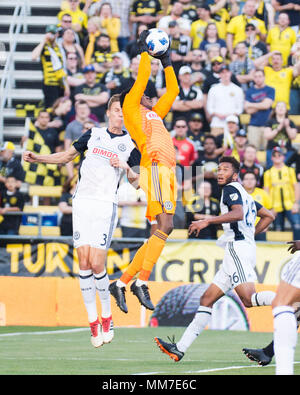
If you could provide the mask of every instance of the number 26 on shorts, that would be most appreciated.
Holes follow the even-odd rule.
[[[230,278],[231,283],[233,287],[237,284],[239,283],[240,279],[237,273],[235,271],[231,277],[231,275],[229,276]]]

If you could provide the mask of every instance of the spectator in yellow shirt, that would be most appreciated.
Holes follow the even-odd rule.
[[[257,187],[257,179],[255,173],[252,171],[247,171],[244,175],[243,177],[242,184],[245,189],[253,198],[256,201],[269,210],[272,210],[272,204],[270,196],[264,189],[260,188]],[[266,231],[264,231],[256,236],[255,239],[258,240],[262,241],[266,241]],[[259,220],[258,216],[255,223],[255,226]]]
[[[288,58],[292,47],[296,41],[296,34],[294,30],[289,26],[290,21],[287,13],[282,12],[278,16],[277,25],[270,29],[268,33],[266,43],[267,41],[269,52],[275,51],[279,51],[282,55],[283,59],[283,66],[287,65]]]
[[[68,0],[66,4],[65,3],[63,8],[56,17],[58,18],[60,22],[63,16],[63,15],[67,14],[71,15],[72,19],[72,29],[78,33],[80,33],[84,31],[87,27],[88,17],[86,13],[81,10],[79,6],[80,2],[80,0]]]
[[[227,0],[215,0],[214,3],[209,4],[211,18],[220,23],[220,27],[224,33],[224,35],[223,39],[227,38],[226,37],[227,24],[228,24],[231,18],[238,15],[239,7],[236,1],[233,1],[228,4]]]
[[[191,24],[190,36],[192,39],[192,48],[194,49],[199,48],[201,43],[204,38],[205,31],[208,23],[215,23],[218,31],[218,35],[220,39],[226,39],[226,30],[223,22],[212,19],[210,10],[209,6],[204,5],[200,5],[197,9],[199,19],[195,21]]]
[[[298,77],[294,78],[292,83],[290,95],[290,109],[289,114],[292,115],[299,115],[300,113],[300,74]],[[294,45],[291,50],[291,53],[288,60],[288,66],[292,66],[300,62],[300,34],[297,38],[297,42]]]
[[[272,156],[273,166],[264,173],[264,188],[266,192],[270,194],[271,198],[272,206],[276,214],[276,218],[274,222],[275,230],[285,231],[285,218],[287,218],[291,225],[293,233],[293,240],[300,240],[300,227],[299,204],[298,206],[299,198],[299,187],[297,182],[295,170],[293,168],[289,167],[284,164],[284,154],[280,147],[275,147],[272,151]]]
[[[226,39],[227,43],[227,47],[230,55],[232,56],[234,48],[238,42],[245,41],[247,37],[245,31],[246,25],[250,23],[256,27],[257,36],[260,40],[265,41],[267,33],[266,27],[264,22],[256,17],[255,16],[256,8],[256,4],[254,0],[247,0],[244,6],[244,9],[242,14],[232,18],[227,27],[227,35]]]
[[[272,149],[277,146],[280,146],[282,150],[285,155],[285,164],[294,155],[295,151],[293,146],[293,142],[297,135],[297,130],[296,126],[293,122],[288,116],[287,105],[283,102],[278,102],[274,110],[271,114],[265,126],[264,135],[267,142],[266,151],[266,168],[270,168],[272,165]]]
[[[283,67],[283,61],[282,54],[277,51],[273,51],[256,59],[254,62],[256,68],[264,69],[265,75],[265,84],[274,88],[275,90],[275,99],[273,105],[274,108],[276,103],[281,101],[286,103],[288,110],[290,107],[290,92],[293,79],[300,75],[300,59],[293,67]],[[270,59],[272,64],[269,64]]]
[[[119,50],[118,42],[117,40],[120,34],[121,24],[120,18],[113,16],[113,13],[111,4],[107,2],[101,4],[99,11],[96,15],[99,16],[100,20],[101,32],[106,34],[110,37],[111,52],[118,52]]]

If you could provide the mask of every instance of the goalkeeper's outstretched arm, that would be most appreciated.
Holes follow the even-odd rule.
[[[164,69],[165,76],[166,80],[166,92],[160,98],[156,104],[152,109],[163,119],[167,115],[171,108],[175,100],[179,93],[179,88],[178,83],[171,61],[170,57],[169,48],[163,55],[157,57],[161,62]]]

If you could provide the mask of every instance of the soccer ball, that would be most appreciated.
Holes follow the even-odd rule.
[[[168,34],[164,31],[160,29],[156,28],[154,28],[149,30],[149,34],[146,39],[146,44],[148,48],[148,51],[151,56],[159,56],[164,54],[167,50],[169,46],[169,39]]]

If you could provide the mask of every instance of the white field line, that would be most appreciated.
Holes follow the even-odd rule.
[[[264,369],[270,367],[274,367],[277,365],[273,364],[271,364],[267,366],[252,365],[234,366],[225,367],[221,368],[207,369],[194,371],[190,371],[180,372],[180,374],[188,374],[205,373],[209,373],[221,371],[231,370],[244,369],[255,368]],[[141,373],[136,373],[131,375],[141,375],[160,374],[169,374],[165,372],[143,372]],[[296,361],[298,362],[294,362],[294,364],[300,364],[300,361]]]
[[[16,332],[4,334],[0,334],[0,337],[16,336],[25,335],[34,335],[55,334],[80,332],[90,330],[89,328],[75,328],[73,329],[58,330],[50,331],[44,331],[22,332]],[[252,365],[232,366],[220,368],[191,371],[181,372],[181,374],[187,374],[206,373],[222,371],[231,370],[243,369],[254,368],[261,368],[259,369],[270,367],[275,367],[275,364],[271,364],[264,367],[257,365]],[[147,375],[160,374],[164,374],[164,372],[140,372],[131,375]],[[295,361],[294,364],[300,364],[300,361]],[[122,359],[125,360],[127,359]]]
[[[3,334],[0,334],[0,337],[19,336],[22,335],[34,335],[55,334],[68,333],[86,331],[91,329],[89,328],[75,328],[73,329],[58,330],[48,331],[41,331],[23,332],[15,332]]]

